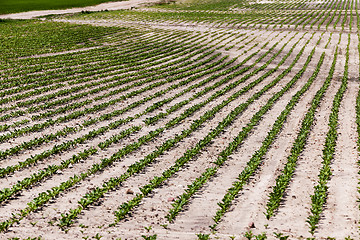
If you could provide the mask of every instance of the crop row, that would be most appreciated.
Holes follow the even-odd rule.
[[[88,84],[78,87],[72,88],[70,91],[62,90],[58,92],[25,102],[19,102],[18,105],[21,106],[27,106],[30,104],[37,103],[40,101],[49,100],[58,96],[67,95],[72,92],[75,92],[79,90],[88,88],[89,87],[98,85],[105,82],[114,81],[120,78],[120,76],[112,80],[107,79],[99,82]],[[53,106],[56,104],[64,103],[75,100],[81,97],[87,96],[87,92],[83,93],[53,102],[50,102],[42,106],[41,105],[41,109],[45,109]],[[111,87],[115,87],[128,81],[118,81],[112,84],[108,84],[107,86],[102,86],[89,92],[93,93],[98,93],[99,91],[103,91]],[[25,112],[20,110],[20,111],[15,112],[3,116],[4,120],[9,118],[14,117],[25,114]],[[39,109],[38,105],[37,107],[32,107],[27,110],[31,112]],[[56,110],[57,112],[61,111],[65,111],[72,106],[68,106],[62,109]],[[191,52],[191,49],[185,51],[181,51],[181,47],[178,51],[181,52],[180,54]],[[168,66],[172,66],[170,65],[182,61],[179,59],[173,63],[173,62],[162,67]],[[161,69],[161,72],[165,72],[167,69],[163,69],[162,70],[160,66],[152,70],[157,70]],[[147,74],[143,74],[138,76],[139,78],[148,76],[149,72],[147,70]],[[186,57],[189,58],[194,55],[193,53]],[[138,66],[133,69],[139,69]],[[177,57],[176,54],[173,58],[173,59]],[[155,64],[155,61],[150,64]],[[181,64],[185,66],[185,63]],[[127,76],[131,76],[129,73]],[[35,115],[34,118],[38,118]],[[167,60],[162,60],[163,62]],[[147,67],[145,65],[143,68]],[[142,72],[138,73],[139,74]],[[105,95],[108,96],[110,95]]]
[[[307,113],[301,124],[301,127],[293,145],[290,151],[290,154],[287,158],[287,162],[284,167],[280,175],[277,177],[275,185],[272,190],[269,196],[269,199],[266,205],[266,212],[265,214],[268,219],[274,215],[274,211],[279,207],[281,201],[284,196],[285,191],[294,173],[295,169],[297,165],[297,161],[306,144],[307,139],[313,122],[316,108],[320,102],[313,102],[312,107]],[[311,79],[314,80],[320,70],[321,65],[325,55],[325,53],[323,53],[316,69]]]
[[[260,118],[258,113],[253,116],[251,124],[250,122],[229,145],[227,148],[220,153],[214,167],[210,167],[185,190],[185,193],[178,197],[178,199],[174,202],[173,207],[169,212],[169,214],[165,217],[171,222],[179,213],[182,209],[184,205],[188,204],[190,199],[206,182],[208,180],[215,175],[220,167],[224,164],[227,159],[238,147],[250,132],[255,125],[256,121],[260,121],[261,117]],[[265,87],[256,94],[260,95],[270,88],[275,85],[288,74],[301,57],[305,48],[310,41],[309,39],[306,44],[302,48],[288,68],[284,71],[270,83]],[[288,53],[283,58],[276,67],[277,68],[271,69],[275,72],[286,60],[290,55],[298,43],[302,39],[300,38],[292,47]],[[265,74],[254,82],[254,83],[262,81],[266,77],[270,74]],[[262,108],[269,110],[269,106],[272,104],[268,104],[267,108]],[[266,110],[261,113],[265,114]],[[272,70],[267,73],[272,73]],[[274,103],[274,101],[268,103]]]
[[[191,82],[187,80],[185,80],[177,84],[173,85],[165,90],[163,90],[154,95],[152,95],[144,99],[134,103],[131,105],[121,110],[117,110],[112,112],[90,120],[83,123],[84,126],[88,126],[97,123],[97,122],[106,120],[119,115],[147,101],[153,99],[151,98],[157,97],[164,93],[189,82]],[[81,128],[77,129],[72,129],[66,128],[63,130],[61,130],[54,134],[46,135],[41,138],[37,138],[37,139],[26,142],[18,146],[2,152],[2,156],[4,157],[12,155],[18,152],[23,149],[28,149],[43,143],[54,139],[58,136],[63,136],[73,131],[77,131],[81,130]],[[188,79],[191,80],[196,80],[195,76],[194,79]],[[204,84],[205,82],[201,83]]]
[[[323,150],[322,163],[322,168],[320,169],[319,176],[318,184],[314,188],[314,193],[311,197],[311,214],[308,218],[307,222],[309,223],[310,227],[310,233],[314,234],[315,230],[320,219],[320,216],[323,210],[327,197],[327,190],[328,188],[327,183],[330,178],[332,174],[331,168],[331,164],[334,158],[334,155],[338,133],[337,130],[338,126],[338,122],[339,108],[345,92],[347,88],[348,80],[349,47],[350,45],[350,35],[348,35],[348,42],[346,52],[346,57],[344,71],[344,76],[343,74],[341,85],[336,94],[333,101],[331,112],[329,118],[329,129],[327,133]],[[329,76],[330,80],[333,74],[335,62],[336,61],[337,49],[336,51],[333,64],[330,70]]]
[[[64,87],[64,85],[60,85],[57,83],[62,82],[60,83],[66,82],[70,80],[74,81],[77,79],[83,79],[79,83],[93,79],[97,79],[100,77],[108,77],[117,73],[113,70],[120,69],[120,73],[127,72],[132,69],[125,69],[132,66],[133,66],[135,61],[138,65],[142,63],[141,60],[144,60],[150,63],[149,59],[154,60],[156,59],[151,59],[155,54],[161,56],[162,52],[169,55],[174,50],[180,49],[183,50],[192,46],[192,45],[185,47],[186,46],[168,42],[160,45],[150,43],[151,49],[153,51],[148,51],[144,45],[145,49],[141,49],[138,51],[142,51],[142,55],[136,51],[131,51],[120,58],[117,58],[109,63],[116,66],[115,68],[111,69],[104,69],[99,72],[99,66],[91,64],[90,65],[93,69],[86,69],[83,74],[76,75],[77,73],[72,71],[68,72],[61,69],[60,70],[59,80],[53,75],[40,75],[42,79],[44,79],[46,83],[42,83],[41,79],[35,79],[38,85],[40,83],[45,84],[43,87],[45,87],[50,84],[54,83],[60,86]],[[7,103],[13,101],[17,101],[25,98],[26,97],[37,95],[40,89],[36,89],[38,90],[28,92],[25,94],[17,95],[10,97],[1,99],[1,103]],[[15,88],[8,91],[2,92],[3,96],[17,92],[21,92],[27,88],[31,89],[35,86],[29,85],[30,86],[24,85],[24,86]],[[112,81],[123,78],[125,76],[119,76],[101,83],[104,83]],[[191,38],[191,41],[195,41],[199,38]],[[93,75],[92,78],[88,79],[85,77]],[[33,77],[31,74],[30,76],[32,79]],[[14,83],[18,81],[13,80]],[[69,76],[67,80],[67,75]],[[74,77],[74,73],[75,75],[75,80]],[[186,38],[183,40],[187,40]],[[127,64],[124,66],[122,65]]]
[[[154,189],[162,185],[167,179],[171,177],[181,169],[186,164],[197,155],[201,152],[202,149],[206,146],[216,137],[221,134],[226,127],[233,123],[233,122],[237,117],[240,114],[252,103],[266,92],[275,85],[276,81],[268,84],[262,89],[253,95],[244,103],[239,105],[226,116],[218,125],[215,129],[211,131],[192,148],[187,150],[182,157],[176,160],[175,164],[166,170],[159,176],[154,177],[148,184],[140,188],[141,194],[139,194],[134,198],[128,202],[122,204],[119,209],[115,214],[117,218],[117,221],[122,220],[133,208],[139,204],[141,200],[145,197]],[[278,99],[296,82],[297,79],[293,81],[284,88],[270,100],[268,105],[266,105],[267,109],[266,108],[262,109],[264,114],[277,99]],[[208,168],[206,175],[201,176],[200,181],[204,182],[210,175],[210,174],[214,173],[215,168]],[[261,116],[257,116],[257,122],[261,120]],[[256,125],[256,123],[252,122],[252,127]],[[232,97],[229,97],[228,101]],[[249,127],[249,132],[251,129]]]
[[[42,130],[57,123],[60,123],[75,119],[90,113],[97,112],[101,110],[124,100],[135,96],[139,94],[150,90],[166,83],[170,83],[177,80],[187,76],[192,75],[203,70],[208,68],[208,66],[204,66],[203,68],[195,69],[196,68],[211,61],[217,57],[217,55],[214,55],[209,58],[202,61],[198,62],[197,61],[195,65],[191,65],[184,69],[181,69],[170,73],[166,73],[162,75],[149,78],[134,83],[125,87],[119,89],[115,92],[111,92],[106,95],[102,95],[101,98],[104,98],[130,89],[136,87],[140,86],[158,79],[169,77],[165,80],[159,81],[137,90],[131,92],[106,102],[94,105],[92,107],[82,110],[74,111],[67,115],[59,117],[54,120],[50,119],[43,123],[37,124],[19,129],[10,133],[5,134],[0,136],[0,142],[3,142],[14,137],[18,137],[30,132],[34,132]],[[130,82],[134,79],[129,78],[123,81]],[[177,76],[170,77],[175,74]],[[191,60],[194,62],[196,60]]]
[[[280,7],[280,5],[289,5],[291,9],[302,4],[287,3],[274,5],[269,9],[258,8],[258,6],[267,6],[267,3],[244,5],[240,8],[251,10],[242,12],[236,11],[228,11],[229,5],[221,11],[205,11],[206,6],[203,4],[198,6],[196,10],[189,9],[188,7],[180,4],[174,4],[170,6],[160,7],[143,10],[131,11],[116,13],[109,12],[103,13],[96,13],[84,15],[78,15],[71,18],[90,19],[96,19],[100,18],[111,19],[118,19],[121,14],[121,19],[125,19],[138,22],[142,20],[146,22],[167,21],[176,24],[183,24],[186,22],[195,22],[198,24],[202,24],[220,27],[225,27],[230,26],[234,27],[257,28],[269,28],[267,27],[281,28],[286,27],[295,29],[299,27],[312,29],[315,25],[319,30],[322,26],[327,29],[331,26],[342,31],[353,31],[352,20],[355,13],[353,1],[333,1],[334,4],[315,5],[310,3],[311,7],[304,3],[304,8],[309,11],[291,10],[281,10],[286,8]],[[357,3],[355,3],[355,11],[357,8]],[[235,2],[235,6],[240,4]],[[176,8],[176,14],[173,13]],[[279,6],[279,10],[275,7]]]
[[[75,209],[71,209],[68,214],[63,215],[61,219],[59,224],[61,228],[65,228],[73,223],[73,219],[77,217],[78,214],[82,212],[83,209],[97,201],[99,198],[103,197],[106,192],[110,191],[127,179],[133,175],[140,172],[147,166],[152,163],[155,159],[173,146],[178,142],[188,136],[202,125],[206,121],[214,116],[214,114],[234,100],[245,92],[240,90],[240,92],[238,92],[232,96],[225,100],[220,104],[208,111],[198,119],[193,121],[192,125],[187,129],[182,131],[180,135],[176,135],[176,137],[172,139],[166,141],[153,152],[146,156],[144,159],[140,160],[129,166],[127,172],[118,177],[112,178],[103,184],[103,186],[97,188],[93,191],[85,195],[79,202],[79,206]],[[197,109],[197,108],[190,107],[189,109],[185,110],[180,116],[173,119],[168,122],[165,126],[167,129],[171,128],[176,125],[180,122],[185,118],[193,114]],[[162,131],[165,129],[159,128],[156,130]],[[268,52],[278,44],[276,43]],[[277,54],[278,54],[282,51],[280,50]],[[208,142],[209,138],[208,136],[207,140]],[[214,94],[219,96],[219,94]]]

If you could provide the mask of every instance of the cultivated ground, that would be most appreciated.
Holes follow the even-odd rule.
[[[125,4],[130,10],[90,12],[71,10],[70,14],[45,16],[56,12],[13,14],[13,18],[25,18],[42,16],[41,20],[7,21],[0,22],[0,96],[0,159],[0,232],[1,238],[88,239],[287,239],[359,239],[359,194],[358,190],[360,113],[359,80],[359,38],[360,20],[357,1],[252,1],[228,0],[183,1],[153,6],[139,6],[140,1],[112,3],[121,9]],[[95,8],[85,10],[105,10]]]

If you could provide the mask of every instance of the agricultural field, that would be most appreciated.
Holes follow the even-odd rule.
[[[320,0],[289,1],[269,0],[177,0],[129,10],[92,12],[48,16],[33,20],[0,20],[0,239],[225,239],[360,239],[359,228],[360,212],[359,208],[360,94],[359,76],[360,42],[360,1]]]

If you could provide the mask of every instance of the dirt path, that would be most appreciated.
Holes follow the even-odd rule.
[[[83,11],[96,11],[111,10],[115,10],[130,9],[145,5],[152,4],[159,2],[161,0],[128,0],[130,1],[113,2],[103,3],[95,6],[91,6],[79,8],[74,8],[62,10],[45,10],[33,11],[17,13],[2,15],[0,15],[0,19],[30,19],[48,15],[56,15],[72,13],[77,13]]]

